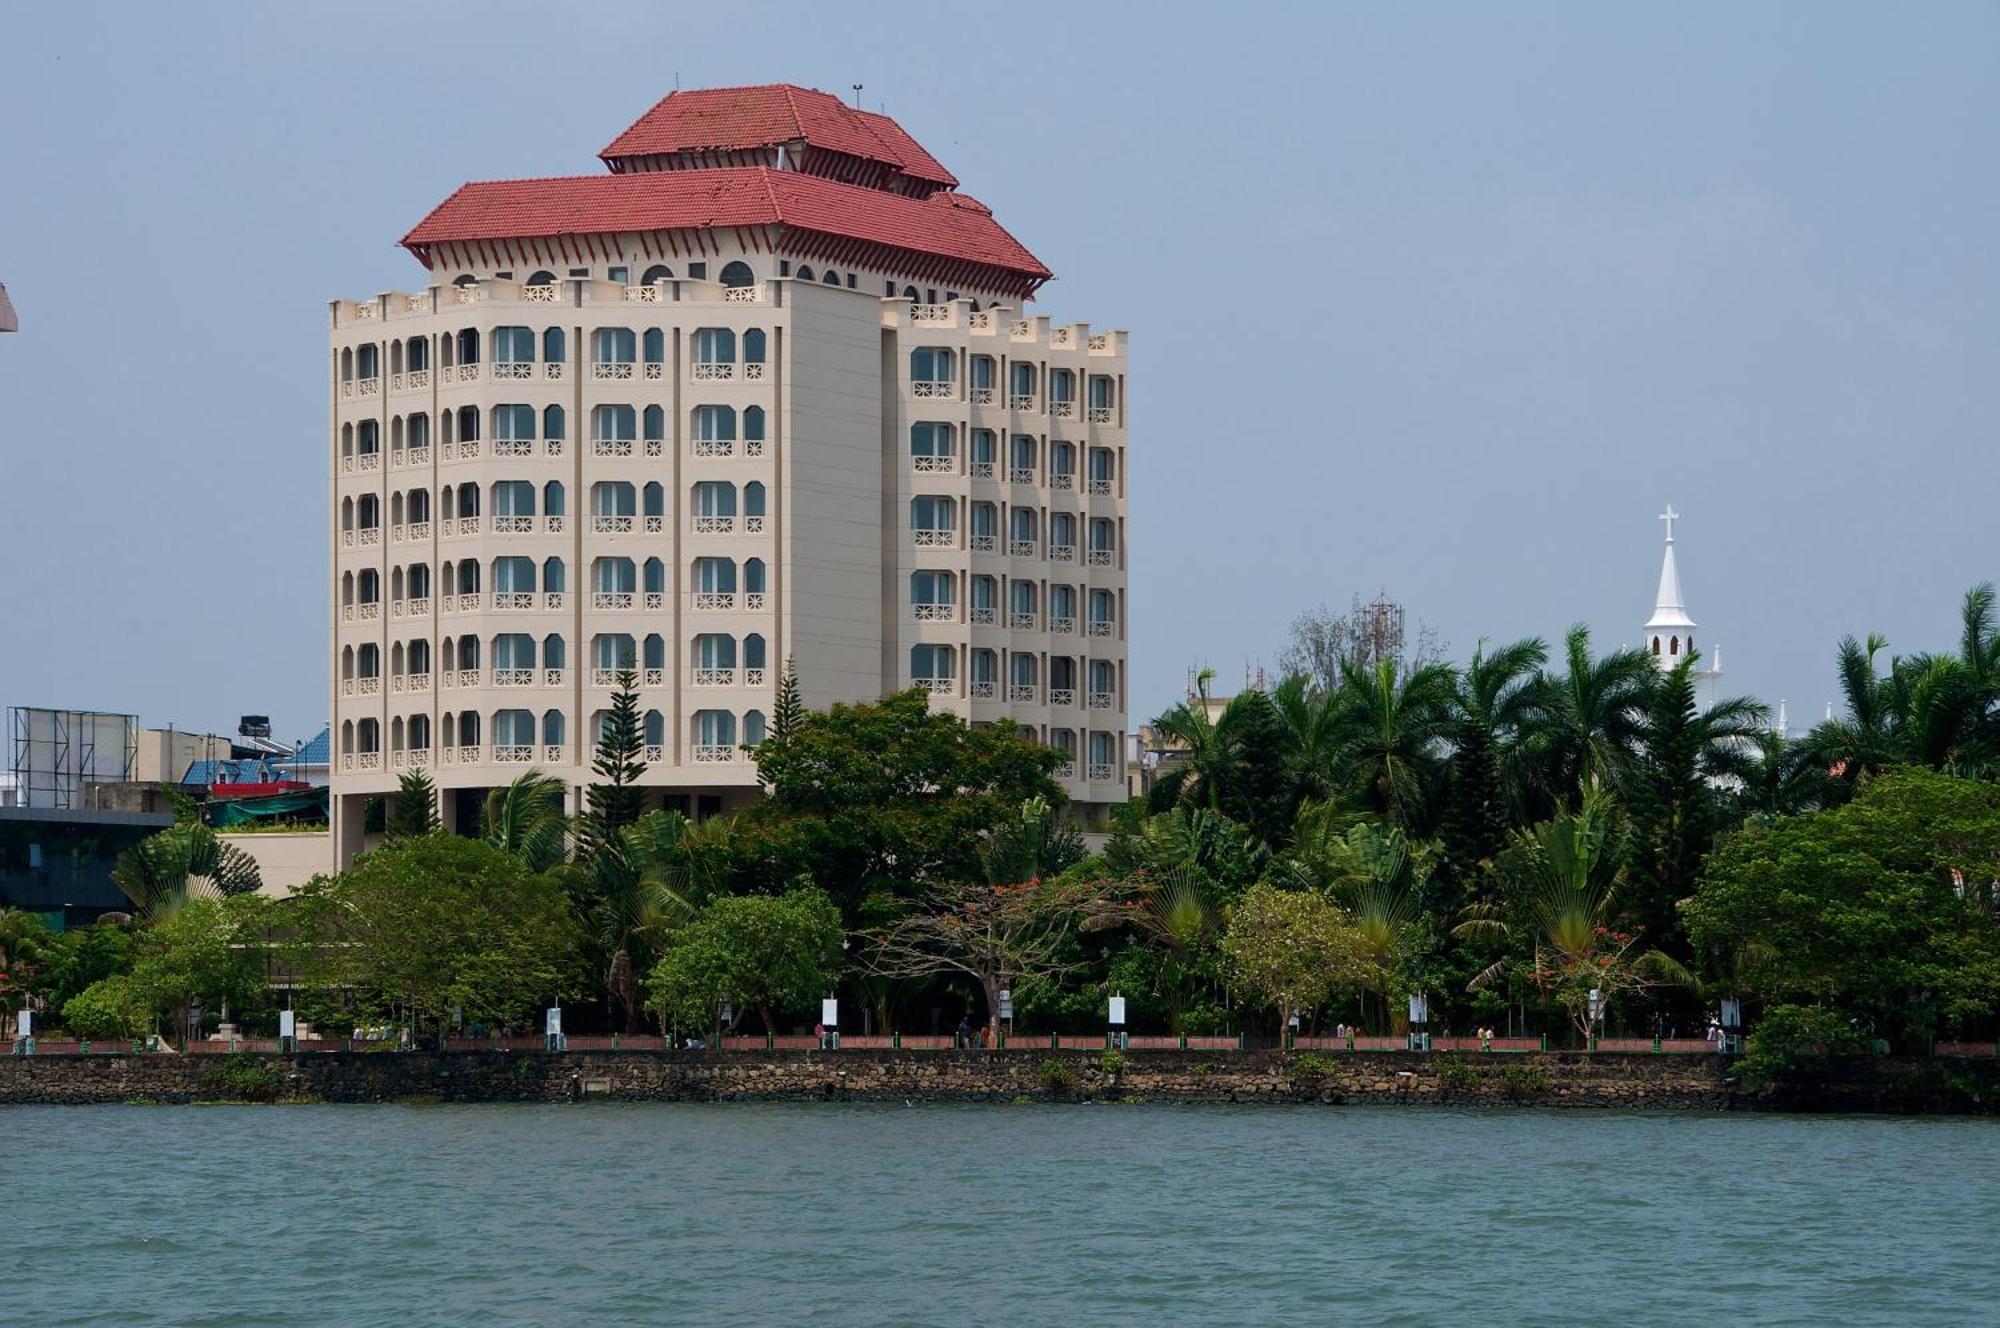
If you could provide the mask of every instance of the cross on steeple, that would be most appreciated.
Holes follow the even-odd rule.
[[[1669,503],[1666,510],[1657,518],[1666,523],[1666,542],[1673,543],[1673,522],[1680,517]]]

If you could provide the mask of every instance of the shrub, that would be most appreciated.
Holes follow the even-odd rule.
[[[1441,1085],[1452,1092],[1464,1092],[1475,1088],[1486,1081],[1486,1075],[1478,1068],[1455,1056],[1444,1056],[1437,1059],[1437,1070]]]
[[[1036,1078],[1044,1090],[1052,1094],[1064,1094],[1074,1091],[1078,1083],[1078,1076],[1072,1065],[1062,1059],[1051,1057],[1041,1061],[1036,1070]]]
[[[1119,1051],[1107,1050],[1101,1054],[1100,1061],[1101,1071],[1106,1078],[1115,1081],[1121,1077],[1126,1068],[1126,1059]]]
[[[1812,1006],[1782,1004],[1770,1007],[1748,1039],[1746,1054],[1738,1064],[1737,1075],[1746,1088],[1756,1091],[1769,1087],[1774,1081],[1796,1073],[1833,1056],[1855,1054],[1865,1050],[1868,1042],[1848,1017],[1834,1011]]]
[[[1293,1057],[1288,1063],[1287,1070],[1289,1080],[1294,1092],[1315,1090],[1334,1073],[1335,1065],[1331,1060],[1317,1053],[1307,1052]]]
[[[285,1086],[285,1075],[277,1066],[264,1063],[252,1057],[239,1054],[227,1057],[220,1063],[206,1068],[202,1077],[205,1086],[219,1095],[234,1099],[263,1102],[275,1101]]]
[[[1517,1099],[1536,1097],[1546,1090],[1551,1079],[1545,1066],[1518,1062],[1505,1065],[1501,1071],[1502,1084],[1510,1097]]]
[[[98,980],[69,1000],[62,1007],[63,1018],[71,1032],[80,1038],[95,1040],[125,1040],[139,1037],[151,1023],[151,1010],[143,995],[128,977],[121,975]]]

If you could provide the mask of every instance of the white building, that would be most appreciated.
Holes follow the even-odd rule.
[[[1673,524],[1682,517],[1669,505],[1659,518],[1665,525],[1665,547],[1654,609],[1644,628],[1647,647],[1662,670],[1671,670],[1684,658],[1696,652],[1694,632],[1697,625],[1687,611],[1682,591],[1676,555]],[[1698,683],[1706,683],[1708,700],[1713,704],[1716,684],[1722,675],[1720,647],[1716,645],[1707,657],[1706,667],[1695,670],[1694,675]]]
[[[976,724],[1009,718],[1069,756],[1058,775],[1088,818],[1125,795],[1125,335],[1019,312],[1050,273],[895,122],[803,88],[773,86],[670,94],[603,151],[604,175],[464,184],[402,240],[433,278],[421,289],[330,306],[334,830],[342,864],[361,846],[362,799],[392,790],[401,771],[429,766],[446,795],[446,823],[468,830],[483,791],[537,765],[582,792],[599,722],[621,668],[638,673],[654,799],[699,816],[743,804],[757,793],[752,761],[786,659],[795,661],[807,705],[872,698],[913,684]]]

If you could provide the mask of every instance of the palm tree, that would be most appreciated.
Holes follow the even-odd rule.
[[[1369,820],[1351,824],[1343,833],[1337,830],[1341,817],[1323,802],[1301,810],[1294,836],[1293,855],[1285,864],[1294,881],[1329,894],[1349,911],[1362,937],[1375,974],[1367,987],[1377,995],[1383,1024],[1388,1022],[1388,984],[1405,928],[1424,915],[1424,891],[1434,869],[1437,854],[1433,845],[1411,842],[1400,829]]]
[[[1902,735],[1896,731],[1897,709],[1893,699],[1898,688],[1878,673],[1874,660],[1889,644],[1881,635],[1871,633],[1864,644],[1849,635],[1838,644],[1837,672],[1846,710],[1845,718],[1827,720],[1814,728],[1804,741],[1804,748],[1834,782],[1836,798],[1843,801],[1863,781],[1904,756]]]
[[[696,824],[677,811],[649,812],[612,839],[600,842],[586,860],[569,869],[572,896],[601,962],[605,992],[627,1032],[636,1030],[639,1007],[639,977],[656,955],[657,947],[667,930],[692,918],[702,905],[724,890],[730,874],[733,818],[714,817]]]
[[[482,838],[488,843],[522,859],[532,872],[550,871],[568,858],[571,828],[562,811],[564,787],[561,779],[531,768],[506,785],[489,790],[482,812]]]
[[[1425,665],[1403,674],[1394,659],[1382,659],[1370,666],[1354,661],[1345,669],[1337,698],[1344,738],[1338,756],[1344,784],[1392,824],[1413,831],[1424,831],[1431,822],[1444,766],[1444,740],[1448,736],[1456,686],[1454,670],[1443,664]]]
[[[1779,732],[1764,730],[1757,733],[1718,767],[1736,784],[1735,803],[1739,814],[1757,817],[1793,816],[1814,807],[1822,798],[1825,784],[1825,769],[1813,761],[1801,743],[1791,741]]]
[[[1292,808],[1288,787],[1288,743],[1284,726],[1269,697],[1253,687],[1233,696],[1214,717],[1207,689],[1213,673],[1204,669],[1197,677],[1196,695],[1156,719],[1155,727],[1186,754],[1162,772],[1149,797],[1155,812],[1184,805],[1217,810],[1252,828],[1269,843],[1278,839],[1289,824]]]
[[[1652,658],[1643,651],[1628,648],[1597,659],[1591,653],[1589,628],[1577,623],[1565,635],[1562,674],[1539,673],[1535,686],[1538,724],[1530,742],[1544,809],[1574,804],[1589,783],[1612,787],[1623,773],[1639,740],[1646,703],[1658,672]]]
[[[209,826],[197,820],[182,820],[122,852],[110,874],[113,882],[132,901],[135,914],[150,922],[159,921],[193,898],[219,899],[260,889],[261,880],[256,860],[241,848],[223,841]]]
[[[1344,714],[1336,692],[1325,689],[1308,674],[1298,673],[1285,676],[1269,695],[1282,732],[1287,759],[1290,800],[1296,805],[1333,796],[1338,792],[1340,751],[1344,738],[1342,727]]]

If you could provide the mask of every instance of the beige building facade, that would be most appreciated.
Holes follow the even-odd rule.
[[[806,90],[781,87],[674,93],[605,150],[609,176],[465,185],[404,240],[431,273],[421,289],[331,304],[329,357],[334,841],[342,864],[363,846],[362,805],[414,768],[432,771],[449,825],[468,831],[483,793],[533,766],[559,776],[580,800],[597,730],[623,668],[636,674],[655,802],[701,816],[743,805],[758,793],[753,759],[788,659],[811,707],[914,687],[974,724],[1011,720],[1067,756],[1059,777],[1088,821],[1126,794],[1126,336],[1020,311],[1047,272],[897,126]]]

